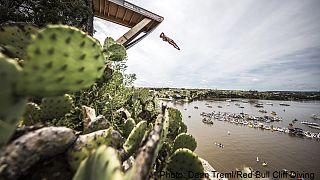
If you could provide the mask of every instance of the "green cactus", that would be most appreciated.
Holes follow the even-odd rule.
[[[17,85],[17,92],[22,95],[45,96],[51,96],[60,95],[69,92],[73,92],[88,87],[94,83],[96,79],[102,75],[105,67],[105,61],[100,44],[94,39],[87,35],[83,32],[75,28],[63,25],[51,25],[41,30],[40,30],[38,34],[33,36],[29,46],[27,48],[27,57],[23,63],[24,70]]]
[[[90,123],[89,122],[88,127],[87,131],[89,132],[92,132],[105,129],[109,128],[111,125],[111,123],[102,115],[100,115],[92,119]]]
[[[131,118],[130,118],[126,120],[123,127],[123,135],[126,139],[128,137],[130,133],[136,125],[135,121]]]
[[[180,126],[178,132],[178,134],[185,133],[187,132],[187,127],[185,123],[184,122],[180,122],[179,124]]]
[[[145,121],[141,121],[136,125],[129,135],[123,146],[124,150],[128,156],[132,155],[139,147],[142,140],[144,136],[145,132],[147,128],[147,122]]]
[[[27,103],[25,111],[23,117],[23,125],[27,125],[28,126],[36,124],[38,122],[40,122],[41,118],[41,108],[35,103],[30,102],[28,103]]]
[[[76,170],[83,159],[84,160],[89,155],[91,151],[97,148],[101,145],[105,145],[113,147],[117,149],[121,147],[123,143],[123,139],[121,135],[111,127],[106,130],[102,130],[98,131],[88,134],[79,136],[79,137],[73,146],[73,147],[68,150],[68,158],[70,166],[72,170]]]
[[[103,48],[105,53],[104,53],[107,58],[112,61],[123,61],[125,59],[127,55],[126,50],[124,46],[116,42],[113,38],[109,37],[107,37],[104,42],[104,44]]]
[[[1,83],[0,94],[0,148],[7,143],[8,140],[14,131],[19,120],[19,117],[23,114],[25,107],[27,101],[26,98],[16,96],[13,91],[17,81],[17,78],[21,72],[21,68],[18,66],[16,61],[12,59],[6,57],[0,53],[0,79]]]
[[[170,124],[169,115],[167,111],[164,115],[163,129],[162,131],[160,143],[160,146],[162,146],[167,139],[167,137],[169,130]],[[160,123],[162,119],[161,116],[158,116],[155,123],[158,124]]]
[[[122,180],[124,177],[122,172],[121,171],[121,165],[116,152],[114,149],[104,146],[100,146],[97,150],[92,153],[87,159],[83,161],[75,174],[73,178],[73,180],[106,180],[104,179],[113,180]]]
[[[181,173],[183,177],[177,179],[187,179],[189,176],[189,172],[196,173],[204,173],[204,169],[202,165],[201,161],[196,154],[191,151],[191,150],[183,148],[179,148],[181,149],[176,150],[172,156],[171,155],[170,160],[167,167],[167,170],[172,173],[179,174]],[[196,179],[194,176],[193,179]]]
[[[174,142],[173,149],[172,149],[174,153],[177,149],[182,148],[186,148],[192,151],[194,151],[196,149],[197,145],[197,143],[195,139],[191,134],[186,133],[182,133],[180,134],[175,138]]]
[[[126,50],[124,46],[120,44],[115,44],[111,45],[108,49],[108,50],[110,53],[109,59],[112,61],[122,61],[127,57]]]
[[[63,117],[66,113],[70,112],[70,111],[72,108],[73,101],[70,95],[66,94],[63,96],[47,97],[42,99],[42,101],[40,105],[41,111],[41,119],[46,120]]]
[[[179,129],[180,125],[180,124],[182,121],[182,116],[180,111],[174,108],[168,108],[169,116],[169,122],[170,120],[169,127],[169,131],[170,137],[173,139],[171,140],[175,139],[175,138],[178,134]]]
[[[27,45],[29,44],[31,39],[31,35],[37,33],[37,28],[29,24],[25,23],[7,23],[0,26],[0,46],[4,47],[10,54],[6,54],[11,57],[23,59],[25,57]]]
[[[108,49],[108,48],[114,44],[116,44],[116,42],[113,38],[109,37],[107,37],[104,42],[103,48],[106,52]]]

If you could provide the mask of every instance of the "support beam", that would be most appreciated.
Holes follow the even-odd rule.
[[[117,40],[117,42],[124,45],[124,46],[134,39],[136,37],[139,35],[143,28],[147,26],[151,21],[150,19],[146,18],[145,18],[133,27],[127,32]]]

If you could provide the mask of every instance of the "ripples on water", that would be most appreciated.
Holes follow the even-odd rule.
[[[320,132],[320,130],[310,128],[300,122],[305,120],[320,123],[320,120],[314,120],[309,116],[320,113],[320,101],[298,102],[289,101],[284,103],[290,104],[290,106],[280,106],[281,101],[277,101],[259,100],[258,103],[263,103],[265,108],[255,108],[254,104],[237,102],[215,101],[196,101],[189,103],[177,103],[167,102],[168,105],[178,108],[182,112],[183,118],[188,127],[188,132],[192,134],[196,139],[198,143],[196,151],[199,155],[209,161],[212,166],[220,172],[230,172],[235,170],[236,168],[241,169],[245,166],[251,166],[254,170],[269,171],[279,171],[283,169],[291,170],[301,172],[315,173],[315,179],[320,179],[320,141],[313,139],[295,137],[275,131],[274,132],[228,123],[230,122],[213,120],[214,124],[210,126],[202,123],[203,117],[199,116],[202,111],[208,113],[216,111],[240,114],[243,110],[234,104],[238,103],[244,107],[243,112],[250,115],[259,116],[269,115],[272,111],[276,112],[278,116],[283,118],[283,121],[269,123],[277,127],[287,127],[295,118],[299,120],[294,125],[308,131],[316,132]],[[262,167],[261,164],[264,160],[268,163],[268,167]],[[266,114],[257,111],[261,109],[267,110]],[[223,149],[214,143],[220,143],[224,145]],[[267,102],[273,103],[274,106],[266,105]],[[259,163],[255,160],[259,156]],[[209,109],[207,105],[213,106]],[[198,105],[199,109],[193,107]],[[222,109],[217,107],[222,105]],[[230,131],[230,135],[228,135],[227,131]]]

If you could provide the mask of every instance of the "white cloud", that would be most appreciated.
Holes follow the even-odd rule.
[[[157,86],[168,85],[176,87],[216,87],[230,89],[289,90],[320,90],[320,84],[319,73],[320,69],[320,53],[316,53],[320,48],[320,10],[320,1],[316,0],[303,1],[299,0],[285,0],[281,1],[275,0],[231,0],[227,1],[221,0],[204,0],[200,2],[195,0],[174,0],[156,0],[150,1],[144,0],[138,1],[133,2],[164,17],[164,22],[149,36],[129,50],[128,71],[137,74],[137,78],[146,80],[135,83],[140,86]],[[101,20],[95,19],[96,37],[102,42],[107,33],[114,37],[120,37],[127,29],[111,23],[106,23]],[[164,32],[180,46],[180,52],[159,38],[160,32]],[[305,66],[306,62],[313,65]],[[299,62],[296,57],[300,57]]]

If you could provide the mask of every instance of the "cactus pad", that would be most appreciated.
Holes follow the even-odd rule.
[[[124,46],[120,44],[115,44],[111,45],[108,49],[109,54],[110,53],[109,59],[112,61],[123,61],[127,56],[126,50]]]
[[[169,126],[169,128],[170,138],[171,136],[173,140],[178,134],[178,132],[180,125],[180,124],[182,121],[182,116],[180,111],[174,108],[168,108],[169,116],[169,122],[170,120]]]
[[[108,128],[110,129],[97,131],[89,134],[83,135],[80,136],[75,143],[72,148],[69,149],[68,154],[68,158],[71,169],[76,170],[79,165],[83,159],[84,160],[87,157],[91,151],[97,148],[101,145],[105,145],[110,146],[115,148],[119,148],[123,145],[123,140],[122,136],[116,131],[112,129],[114,128]]]
[[[126,120],[124,124],[123,131],[123,135],[126,139],[127,138],[132,130],[135,126],[136,125],[134,120],[131,118],[130,118]]]
[[[130,155],[132,154],[138,149],[143,138],[147,127],[147,122],[145,121],[140,121],[134,128],[129,135],[123,146],[124,150],[125,150],[126,154]]]
[[[185,133],[187,132],[187,127],[185,123],[184,122],[180,122],[179,124],[180,126],[178,131],[180,133],[178,134]]]
[[[69,92],[73,92],[88,87],[94,83],[96,79],[102,75],[105,67],[105,59],[102,53],[102,49],[99,42],[87,35],[83,32],[75,28],[63,25],[51,25],[41,30],[40,30],[38,34],[33,36],[29,46],[27,48],[27,56],[23,64],[24,68],[24,71],[17,86],[19,94],[25,95],[44,96],[54,96],[63,94]]]
[[[192,151],[194,151],[196,149],[197,145],[197,143],[195,139],[191,134],[186,133],[182,133],[180,134],[176,137],[174,141],[173,152],[178,149],[181,148],[186,148]]]
[[[6,50],[10,52],[10,56],[17,58],[23,59],[25,56],[27,46],[30,42],[32,33],[33,34],[37,34],[37,29],[33,26],[29,24],[25,23],[7,23],[0,26],[0,45],[4,47]]]
[[[117,43],[115,41],[113,38],[109,37],[107,37],[104,42],[104,44],[103,49],[107,51],[110,46]]]
[[[123,178],[123,174],[121,171],[121,165],[116,152],[114,149],[104,146],[100,146],[97,150],[92,153],[87,159],[82,162],[74,177],[73,176],[73,180],[106,180],[104,179],[113,180],[122,180]]]
[[[111,123],[102,115],[100,115],[92,119],[90,123],[88,125],[88,132],[92,132],[104,129],[108,129],[111,125]]]
[[[189,149],[181,148],[174,152],[174,153],[170,158],[170,160],[166,169],[172,173],[178,174],[182,173],[183,177],[183,178],[180,179],[187,179],[189,174],[188,175],[189,172],[196,173],[204,173],[204,169],[200,160],[197,155],[190,150]]]
[[[31,103],[27,103],[25,111],[23,117],[23,124],[28,126],[33,125],[40,121],[41,117],[41,110],[39,106],[35,103],[29,102]]]
[[[41,119],[48,120],[62,117],[72,109],[72,106],[73,102],[71,96],[67,94],[63,95],[65,96],[59,96],[43,98],[40,106],[41,110]]]
[[[19,118],[23,113],[26,103],[26,98],[16,97],[14,91],[14,87],[17,81],[17,77],[21,71],[20,67],[18,66],[16,61],[8,58],[4,56],[0,53],[0,79],[1,83],[0,94],[0,148],[5,144],[6,144],[8,140],[12,134],[19,120]]]

